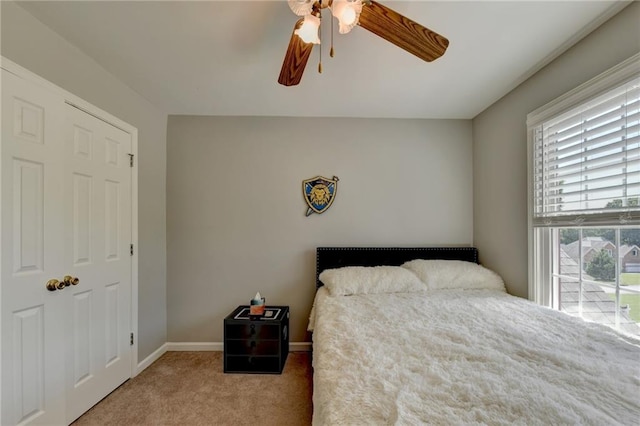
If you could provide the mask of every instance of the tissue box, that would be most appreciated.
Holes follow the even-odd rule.
[[[248,313],[252,316],[260,316],[264,315],[265,309],[265,298],[262,298],[261,302],[263,303],[259,304],[254,304],[255,300],[251,301],[250,309],[250,313]]]

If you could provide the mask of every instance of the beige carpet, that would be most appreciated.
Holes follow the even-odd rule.
[[[265,425],[311,425],[312,407],[312,381],[311,354],[307,352],[290,352],[282,375],[244,374],[223,374],[222,352],[168,352],[136,377],[126,382],[76,421],[73,425]]]

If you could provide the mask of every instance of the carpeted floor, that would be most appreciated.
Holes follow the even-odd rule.
[[[73,425],[259,425],[311,425],[312,407],[312,379],[311,356],[310,352],[293,352],[289,355],[282,375],[244,374],[223,374],[222,352],[168,352],[136,377],[126,382],[77,420]]]

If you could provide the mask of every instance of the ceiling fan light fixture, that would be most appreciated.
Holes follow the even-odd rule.
[[[304,16],[304,21],[301,27],[293,32],[297,35],[306,43],[320,44],[320,40],[318,34],[320,23],[320,18],[311,14]]]
[[[358,23],[359,18],[363,5],[361,0],[333,0],[330,7],[333,16],[337,18],[339,23],[339,33],[345,34],[351,31]]]
[[[303,15],[295,23],[277,83],[287,86],[294,86],[300,83],[303,74],[314,44],[320,44],[319,31],[322,9],[329,8],[332,14],[339,22],[339,32],[343,34],[348,32],[357,25],[391,43],[422,60],[430,62],[439,58],[445,53],[449,45],[449,39],[423,26],[374,0],[288,0],[289,6],[297,14]],[[333,56],[333,27],[331,33],[331,48],[330,55]],[[320,49],[320,60],[323,55]]]

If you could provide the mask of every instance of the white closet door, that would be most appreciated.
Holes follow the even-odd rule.
[[[68,421],[73,421],[131,376],[131,270],[132,262],[129,248],[131,240],[131,170],[129,160],[131,149],[131,135],[72,106],[66,106],[67,118],[65,140],[65,156],[67,165],[64,178],[65,198],[64,208],[65,224],[65,272],[80,282],[67,288],[70,303],[67,352],[67,378],[68,386],[67,403]]]
[[[2,69],[1,216],[1,314],[2,321],[1,372],[2,425],[23,424],[63,424],[72,422],[131,376],[132,350],[129,337],[131,330],[132,260],[129,249],[132,238],[132,170],[129,162],[132,140],[130,134],[65,103],[65,98]],[[73,277],[65,283],[65,276]]]
[[[65,290],[48,291],[45,285],[49,279],[61,280],[63,275],[64,220],[63,215],[63,184],[64,161],[61,135],[65,119],[64,99],[41,89],[2,69],[2,81],[1,224],[2,228],[1,259],[2,371],[2,425],[22,423],[41,424],[60,424],[65,422],[65,332]]]

